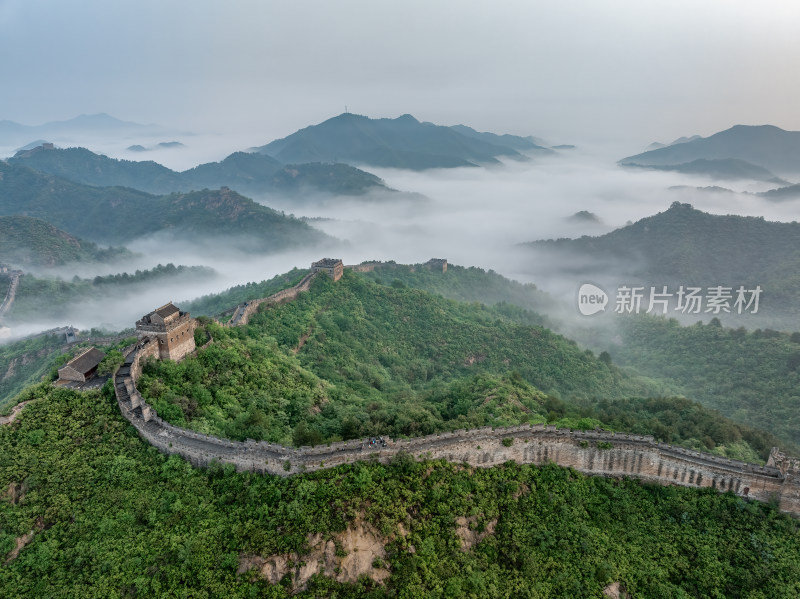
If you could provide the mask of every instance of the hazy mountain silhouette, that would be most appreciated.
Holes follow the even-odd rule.
[[[536,250],[540,260],[562,265],[577,277],[603,277],[643,281],[650,285],[693,285],[705,287],[717,286],[760,285],[764,291],[764,304],[769,306],[768,316],[779,320],[798,314],[796,298],[800,293],[800,279],[796,275],[800,268],[800,223],[770,222],[761,217],[710,214],[694,209],[691,205],[674,202],[668,210],[600,236],[540,241],[524,244]]]
[[[196,190],[207,188],[229,187],[241,193],[257,195],[275,193],[290,194],[303,191],[312,191],[345,195],[359,195],[374,190],[389,190],[378,177],[350,166],[341,164],[319,164],[285,165],[271,157],[263,154],[237,152],[218,162],[206,163],[182,172],[173,171],[153,161],[134,161],[114,159],[90,151],[84,148],[49,149],[39,148],[17,153],[8,163],[19,164],[83,184],[101,186],[123,186],[158,194]]]
[[[651,166],[676,165],[688,163],[700,159],[739,159],[767,169],[780,175],[786,175],[800,172],[800,132],[787,131],[771,125],[753,126],[738,125],[706,138],[701,138],[649,151],[621,159],[620,164],[634,164]]]
[[[0,162],[0,215],[26,215],[42,219],[66,231],[97,243],[110,244],[126,243],[134,239],[160,232],[168,233],[171,239],[180,238],[220,250],[227,246],[272,251],[330,240],[328,236],[304,223],[253,201],[227,188],[165,195],[155,195],[124,187],[100,187],[85,185],[18,165]],[[227,237],[227,242],[215,246],[213,239]]]
[[[775,201],[786,201],[800,198],[800,184],[794,184],[758,193],[759,196]]]
[[[669,143],[654,142],[650,144],[647,148],[647,150],[651,150],[688,142],[693,141],[696,139],[701,139],[701,136],[698,135],[688,136],[683,136]]]
[[[0,121],[0,135],[8,141],[26,137],[30,139],[34,137],[46,138],[61,134],[98,133],[111,133],[155,131],[161,129],[155,125],[146,125],[121,120],[104,113],[90,115],[80,115],[69,120],[55,121],[37,125],[26,125],[7,120]]]
[[[725,159],[698,159],[687,163],[672,165],[645,165],[632,162],[625,162],[622,166],[666,171],[670,171],[707,176],[716,179],[742,180],[741,179],[769,182],[785,186],[788,182],[776,176],[771,172],[764,168],[740,159],[727,158]]]
[[[554,153],[552,149],[544,147],[536,143],[531,135],[526,137],[504,134],[500,135],[489,132],[479,132],[472,128],[464,125],[455,125],[450,128],[466,136],[481,140],[493,144],[507,147],[530,154],[538,154],[545,155]]]
[[[496,164],[498,156],[522,158],[522,154],[512,147],[486,141],[481,134],[472,130],[472,134],[466,134],[454,128],[420,122],[408,113],[395,119],[374,119],[349,113],[345,113],[316,125],[310,126],[261,147],[253,148],[256,152],[269,155],[284,163],[327,162],[341,162],[417,170],[471,166],[482,164]],[[511,141],[518,145],[520,137]]]

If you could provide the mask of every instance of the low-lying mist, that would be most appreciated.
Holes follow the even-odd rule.
[[[248,282],[265,280],[296,267],[307,268],[312,261],[324,256],[341,257],[347,265],[367,260],[394,260],[401,263],[423,262],[433,257],[447,258],[451,263],[494,270],[516,280],[533,283],[572,305],[581,279],[572,274],[574,265],[560,263],[517,244],[540,239],[599,235],[636,220],[666,210],[674,200],[693,204],[695,208],[712,213],[762,216],[769,220],[787,221],[796,218],[795,202],[774,203],[756,196],[694,189],[711,184],[707,179],[669,172],[622,169],[615,164],[620,154],[583,146],[548,157],[522,162],[512,161],[497,167],[446,169],[417,172],[387,169],[367,169],[384,179],[387,185],[404,193],[357,197],[256,198],[263,203],[300,217],[309,217],[309,223],[345,243],[328,247],[304,247],[274,254],[234,251],[222,240],[171,241],[163,236],[141,239],[126,246],[138,255],[122,265],[82,265],[58,269],[65,279],[77,274],[83,278],[148,268],[169,262],[179,265],[213,267],[217,276],[187,284],[166,283],[73,306],[61,321],[33,322],[14,328],[14,336],[65,324],[86,328],[101,326],[110,329],[130,328],[141,315],[169,301],[181,302]],[[596,221],[570,217],[581,210],[597,215]],[[191,147],[163,151],[192,153]]]

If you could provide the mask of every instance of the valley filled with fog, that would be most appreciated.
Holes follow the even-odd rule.
[[[512,279],[534,284],[567,304],[573,303],[577,288],[586,278],[586,265],[553,261],[531,248],[517,245],[536,240],[600,235],[665,210],[676,200],[708,213],[759,216],[775,221],[794,221],[797,201],[775,202],[752,194],[776,187],[769,183],[749,181],[719,182],[703,176],[625,168],[615,164],[626,152],[639,150],[617,146],[583,145],[575,148],[525,160],[504,159],[500,165],[415,171],[364,166],[397,192],[375,191],[362,196],[339,196],[311,191],[302,195],[254,197],[255,201],[300,218],[339,241],[271,253],[243,252],[228,246],[227,238],[183,240],[160,232],[125,244],[135,255],[117,264],[68,264],[54,269],[32,267],[28,272],[43,277],[86,278],[147,269],[163,264],[212,267],[214,275],[136,285],[119,294],[87,299],[67,308],[62,317],[14,323],[13,337],[69,324],[85,330],[94,327],[115,330],[131,327],[137,318],[154,307],[170,301],[181,302],[252,281],[268,279],[296,267],[307,268],[312,261],[326,255],[341,257],[347,265],[372,260],[420,263],[432,257],[443,257],[455,264],[491,269]],[[120,148],[130,140],[153,146],[157,138],[114,140],[90,137],[91,150],[117,158],[160,161],[175,169],[186,169],[205,161],[222,160],[229,150],[244,149],[245,140],[240,136],[198,135],[185,136],[185,146],[137,153]],[[602,263],[591,267],[595,280],[614,282],[615,265]],[[720,184],[733,191],[697,189]],[[574,216],[583,211],[590,214],[584,218]]]

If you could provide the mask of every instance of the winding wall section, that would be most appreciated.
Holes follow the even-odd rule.
[[[278,304],[294,300],[300,292],[308,290],[315,273],[309,273],[296,285],[278,292],[268,297],[249,301],[237,306],[227,326],[236,326],[248,324],[249,319],[257,310],[261,304]]]
[[[205,467],[214,462],[233,465],[238,471],[249,471],[283,476],[367,460],[386,463],[402,452],[419,458],[442,459],[478,467],[491,467],[510,461],[539,465],[551,462],[592,475],[626,476],[657,484],[712,488],[761,501],[777,501],[781,510],[800,517],[800,460],[788,457],[774,448],[767,466],[759,466],[656,442],[653,437],[595,431],[574,431],[541,425],[463,430],[410,439],[388,440],[385,447],[374,448],[359,441],[350,441],[321,446],[293,448],[251,440],[239,442],[198,433],[172,425],[162,420],[136,389],[136,382],[141,373],[143,359],[160,356],[156,340],[145,339],[127,349],[124,363],[115,374],[114,383],[117,400],[122,413],[144,439],[165,454],[178,454],[197,467]],[[245,324],[261,304],[291,301],[310,287],[313,274],[309,274],[296,285],[271,296],[237,306],[229,326]]]
[[[363,460],[375,460],[385,464],[402,451],[420,458],[442,459],[478,467],[496,466],[510,460],[521,463],[540,464],[551,462],[589,474],[611,476],[628,476],[647,482],[695,487],[709,487],[761,501],[776,500],[783,511],[800,516],[800,465],[774,449],[767,467],[732,460],[656,442],[653,437],[590,431],[574,431],[541,425],[463,430],[411,439],[389,440],[386,447],[374,449],[357,440],[314,447],[292,448],[270,443],[252,441],[238,442],[198,433],[174,426],[162,420],[137,391],[136,384],[144,358],[158,356],[158,345],[148,339],[132,347],[114,378],[116,396],[121,411],[142,437],[163,453],[180,455],[195,466],[204,467],[214,462],[234,465],[236,469],[283,476],[337,466]]]
[[[2,303],[0,303],[0,317],[2,317],[10,308],[14,301],[18,287],[20,278],[23,274],[22,271],[15,270],[7,272],[10,279],[10,284],[4,299]]]

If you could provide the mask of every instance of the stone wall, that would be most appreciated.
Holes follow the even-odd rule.
[[[16,270],[10,270],[6,273],[10,280],[8,289],[3,300],[0,304],[0,317],[2,317],[10,308],[14,301],[18,287],[20,278],[23,274],[22,271]]]
[[[170,359],[175,361],[179,361],[187,355],[195,350],[194,332],[196,327],[196,321],[187,314],[179,320],[169,324],[167,332],[159,337],[164,339],[164,343],[161,347],[161,359]]]
[[[653,437],[596,431],[574,431],[541,425],[462,430],[411,439],[387,440],[386,447],[374,448],[360,441],[350,441],[321,446],[294,448],[257,441],[236,442],[183,429],[163,421],[136,390],[136,381],[141,374],[142,361],[149,357],[158,358],[160,354],[158,340],[145,338],[125,352],[126,359],[114,376],[115,393],[121,412],[143,438],[163,453],[180,455],[195,466],[205,467],[214,462],[233,465],[238,471],[249,471],[284,476],[366,460],[386,463],[402,452],[418,458],[440,459],[480,467],[492,467],[508,461],[539,465],[551,462],[592,475],[625,476],[652,483],[693,487],[709,487],[759,501],[777,501],[781,510],[800,517],[800,461],[773,450],[767,466],[759,466],[656,442]],[[310,273],[295,286],[265,298],[238,305],[229,326],[245,324],[261,304],[291,301],[310,287],[314,273]]]
[[[294,300],[300,292],[306,291],[310,288],[311,281],[316,273],[309,273],[295,286],[280,291],[268,297],[249,301],[239,305],[235,310],[231,318],[228,323],[228,326],[236,326],[248,324],[249,319],[257,310],[260,305],[265,304],[272,304],[274,305]]]
[[[158,345],[146,339],[132,349],[114,377],[115,390],[120,410],[142,437],[163,453],[180,455],[195,466],[204,467],[214,462],[233,465],[236,469],[283,476],[367,460],[386,463],[401,452],[420,458],[440,459],[480,467],[491,467],[510,461],[531,464],[554,463],[592,475],[627,476],[647,482],[695,487],[708,487],[761,501],[775,500],[783,511],[800,516],[800,478],[773,466],[758,466],[656,442],[653,437],[594,431],[574,431],[541,425],[463,430],[410,439],[388,440],[387,447],[373,448],[360,441],[350,441],[315,447],[292,448],[270,443],[252,441],[238,442],[198,433],[174,426],[162,420],[136,390],[136,380],[141,373],[142,359],[158,356]]]

